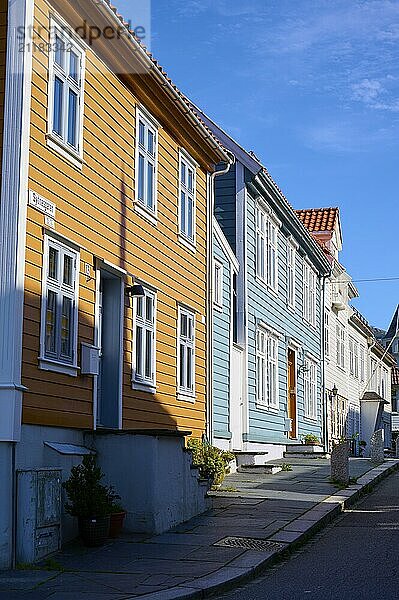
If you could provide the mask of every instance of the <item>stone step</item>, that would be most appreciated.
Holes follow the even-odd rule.
[[[305,458],[310,460],[315,459],[329,459],[330,457],[330,453],[322,452],[313,453],[305,452],[284,452],[284,458],[290,459],[293,458]]]
[[[234,452],[236,459],[237,466],[238,470],[241,466],[256,466],[265,465],[267,458],[268,452],[258,452],[254,451],[254,452],[241,451],[239,452]]]
[[[311,454],[319,454],[324,452],[323,446],[319,444],[310,445],[302,444],[287,444],[286,449],[286,454],[298,453],[302,454],[306,453]]]
[[[274,465],[265,463],[265,464],[242,465],[237,468],[238,473],[246,473],[269,474],[273,475],[281,471],[282,467],[279,465]]]

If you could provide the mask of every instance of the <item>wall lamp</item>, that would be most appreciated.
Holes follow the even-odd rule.
[[[330,397],[331,399],[336,398],[338,394],[338,390],[335,384],[334,385],[330,393]]]
[[[145,297],[144,287],[140,284],[135,284],[133,285],[125,288],[125,292],[129,297],[134,298],[141,298]]]

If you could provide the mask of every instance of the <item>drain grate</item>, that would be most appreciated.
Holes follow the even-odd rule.
[[[223,539],[213,544],[214,546],[234,547],[243,548],[252,550],[265,551],[278,551],[284,547],[282,544],[275,542],[262,539],[254,538],[234,537],[230,536]]]

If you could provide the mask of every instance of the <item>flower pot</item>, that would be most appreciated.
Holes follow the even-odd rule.
[[[109,536],[111,538],[116,538],[120,535],[123,525],[126,514],[123,510],[123,512],[111,513],[110,517]]]
[[[95,547],[102,546],[106,541],[108,536],[110,524],[110,516],[108,515],[104,517],[79,518],[79,531],[84,544],[89,547]]]

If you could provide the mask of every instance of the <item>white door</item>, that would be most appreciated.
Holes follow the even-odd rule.
[[[230,388],[230,430],[232,434],[232,450],[242,450],[243,424],[243,351],[237,348],[233,347],[232,351],[230,375],[231,379]]]

